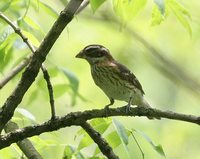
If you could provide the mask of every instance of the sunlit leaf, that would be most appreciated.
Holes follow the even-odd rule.
[[[40,8],[50,15],[55,18],[57,18],[59,15],[55,9],[54,9],[46,3],[42,2],[43,1],[39,1],[39,8]]]
[[[70,71],[65,68],[60,68],[60,69],[68,79],[70,83],[70,86],[73,92],[72,97],[72,105],[75,105],[76,101],[76,99],[78,92],[79,85],[79,81],[75,74],[74,73]]]
[[[108,158],[97,156],[92,157],[86,158],[89,159],[106,159]]]
[[[27,16],[26,15],[23,19],[25,23],[29,25],[30,27],[34,29],[42,31],[41,30],[41,29],[39,25],[35,22],[32,20],[34,19],[32,19]]]
[[[127,132],[125,128],[120,122],[115,119],[113,119],[113,123],[117,132],[119,136],[123,146],[126,151],[127,155],[129,155],[129,151],[127,146],[128,144],[128,136]]]
[[[190,35],[191,37],[192,33],[192,30],[190,25],[188,21],[188,18],[191,18],[191,16],[189,12],[180,4],[175,0],[167,0],[167,4],[168,6],[172,11],[176,17],[182,25],[188,32]]]
[[[93,128],[101,134],[103,134],[107,129],[110,125],[111,124],[111,120],[110,119],[106,120],[108,119],[95,119],[96,120],[92,120],[90,123]],[[84,148],[89,146],[94,143],[90,136],[88,134],[87,135],[83,129],[80,129],[77,133],[78,136],[83,135],[83,136],[79,144],[78,149],[79,150],[80,150]]]
[[[91,139],[89,135],[85,133],[83,136],[83,137],[80,142],[78,146],[78,150],[80,150],[84,148],[89,146],[95,142]]]
[[[27,105],[31,104],[31,103],[37,99],[38,95],[38,89],[34,89],[36,90],[33,90],[30,94],[28,98]]]
[[[165,13],[165,0],[154,0],[155,4],[157,5],[159,10],[160,10],[161,14],[164,15]]]
[[[33,121],[36,121],[35,117],[32,113],[27,110],[23,108],[17,108],[17,112],[24,116],[25,117]]]
[[[151,139],[150,138],[150,137],[145,134],[145,133],[138,130],[133,130],[142,136],[153,148],[155,151],[164,157],[166,157],[163,149],[161,145],[159,144],[160,145],[155,145]]]
[[[69,145],[67,145],[64,150],[64,153],[62,158],[65,159],[72,159],[72,157],[76,149],[73,147]]]
[[[144,7],[146,3],[146,0],[113,0],[113,6],[115,14],[119,17],[123,24],[124,24],[128,21],[135,17]]]
[[[91,126],[97,131],[101,134],[103,134],[107,129],[110,125],[112,121],[111,119],[107,119],[100,118],[96,119],[93,119],[90,123]],[[77,135],[81,135],[85,133],[86,132],[82,129],[80,129],[77,133]]]
[[[112,148],[116,148],[117,147],[122,143],[118,134],[116,131],[114,131],[110,133],[105,137],[106,140]],[[100,153],[100,151],[98,147],[95,149],[95,151],[93,155],[98,155],[96,154]]]
[[[102,134],[107,130],[110,125],[112,121],[111,119],[107,119],[99,118],[100,119],[95,119],[90,122],[90,123],[94,129],[100,133],[101,134]]]
[[[118,134],[122,140],[127,146],[128,143],[128,136],[124,127],[120,122],[115,119],[113,119],[113,123]]]
[[[154,5],[152,10],[151,19],[151,26],[159,25],[163,20],[164,22],[165,17],[160,11],[157,5]]]
[[[30,5],[31,0],[27,0],[23,2],[25,3],[25,8],[26,9],[24,14],[23,17],[25,17],[28,12]]]
[[[90,4],[94,12],[106,1],[104,0],[90,0]]]
[[[36,37],[32,34],[28,32],[23,30],[22,33],[23,31],[23,33],[28,39],[31,43],[32,44],[37,47],[41,44],[40,43]]]
[[[7,10],[10,6],[10,4],[11,4],[13,0],[7,0],[3,5],[1,4],[0,8],[0,11],[3,12]],[[3,3],[4,2],[0,2],[1,3]]]
[[[54,94],[55,98],[59,97],[65,94],[69,88],[70,87],[65,84],[56,84],[53,86],[54,90]]]
[[[8,66],[8,64],[12,57],[13,48],[13,44],[17,37],[16,34],[13,33],[11,34],[5,37],[7,38],[3,39],[2,43],[0,45],[0,66],[2,72],[4,68],[7,64]]]
[[[81,152],[79,151],[77,152],[76,148],[72,146],[68,145],[67,145],[64,150],[64,153],[62,159],[73,159],[75,157],[77,159],[85,159],[85,158]]]
[[[4,47],[2,45],[2,43],[4,43],[6,39],[10,41],[15,42],[13,41],[17,38],[15,37],[14,39],[15,34],[13,29],[9,26],[3,29],[1,34],[0,35],[0,47]],[[11,38],[7,39],[10,35],[10,37],[13,36],[14,40]],[[5,43],[4,45],[6,45]]]

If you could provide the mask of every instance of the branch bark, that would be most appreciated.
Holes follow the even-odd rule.
[[[43,73],[45,81],[46,81],[48,90],[49,91],[49,95],[51,108],[51,117],[54,118],[55,118],[55,108],[54,103],[53,88],[51,83],[49,74],[44,64],[42,63],[41,69]],[[11,20],[2,13],[0,11],[0,18],[1,18],[11,26],[15,32],[15,33],[19,35],[29,48],[33,54],[34,54],[36,50],[35,50],[34,46],[30,43],[28,38],[23,34],[21,29],[14,24]],[[1,84],[6,84],[6,83],[13,78],[9,78],[12,77],[14,77],[14,75],[21,71],[22,68],[26,66],[26,63],[28,66],[29,59],[32,57],[30,56],[29,56],[30,58],[27,58],[22,64],[24,64],[19,66],[22,66],[17,68],[19,69],[15,69],[11,71],[13,72],[8,73],[8,75],[2,80],[3,82],[0,81],[0,87],[1,89],[4,85]]]
[[[131,108],[129,113],[126,113],[126,105],[125,107],[113,108],[106,112],[104,109],[95,109],[82,112],[77,112],[69,113],[68,115],[57,118],[53,120],[50,120],[38,125],[30,126],[20,129],[18,129],[0,137],[0,149],[7,147],[13,143],[17,142],[26,138],[29,137],[42,134],[42,133],[49,132],[57,130],[61,128],[73,126],[79,126],[85,121],[97,118],[116,116],[145,116],[152,117],[157,118],[155,117],[165,118],[183,121],[193,123],[200,125],[200,116],[189,115],[177,113],[170,111],[164,111],[152,108],[148,108],[140,107]]]
[[[68,4],[66,8],[62,11],[60,15],[48,33],[39,47],[35,52],[29,64],[23,74],[20,81],[15,89],[7,99],[0,110],[0,122],[1,120],[0,128],[0,132],[1,132],[5,125],[11,118],[16,108],[22,100],[26,92],[34,81],[37,75],[42,64],[45,60],[46,57],[53,45],[68,23],[72,20],[74,15],[81,4],[83,0],[71,0]]]
[[[27,158],[32,159],[42,159],[42,157],[35,148],[32,144],[31,141],[27,139],[23,139],[22,141],[17,142],[18,147],[20,148],[22,152],[26,155]],[[5,129],[6,133],[10,132],[14,130],[19,129],[18,125],[16,123],[12,122],[8,122],[5,127]]]
[[[115,155],[112,149],[104,138],[102,138],[101,134],[92,128],[92,127],[89,123],[85,122],[81,123],[81,126],[89,135],[98,146],[102,153],[106,156],[107,156],[108,159],[119,159],[119,157]]]

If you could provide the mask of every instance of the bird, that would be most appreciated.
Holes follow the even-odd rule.
[[[115,60],[108,49],[102,45],[97,44],[93,44],[85,47],[74,57],[84,59],[89,63],[91,70],[91,74],[93,79],[95,83],[106,95],[109,99],[110,103],[105,106],[105,109],[108,110],[110,106],[114,104],[115,100],[117,100],[124,101],[128,103],[126,106],[126,112],[130,112],[130,106],[133,105],[140,107],[150,108],[150,106],[144,98],[144,91],[140,83],[134,74],[124,65]],[[149,119],[153,119],[153,117],[148,117]]]

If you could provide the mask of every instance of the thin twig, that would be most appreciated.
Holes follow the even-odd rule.
[[[42,64],[41,69],[43,73],[45,81],[46,81],[49,94],[51,110],[51,118],[54,119],[55,117],[55,108],[54,101],[53,88],[51,83],[49,74],[44,64]],[[7,24],[11,26],[15,32],[15,33],[19,35],[29,48],[33,54],[34,54],[36,50],[35,49],[33,45],[29,42],[28,38],[24,35],[19,27],[15,26],[15,24],[6,16],[1,12],[0,13],[0,18],[4,20]],[[27,59],[22,62],[20,66],[19,64],[20,67],[18,67],[11,71],[4,79],[0,81],[0,88],[2,88],[8,81],[14,77],[14,75],[18,73],[17,71],[19,71],[20,72],[23,67],[24,67],[28,64],[30,60],[31,56],[29,56],[30,58]]]
[[[98,146],[102,153],[106,156],[107,156],[108,159],[119,159],[119,157],[114,153],[112,149],[107,142],[101,135],[101,134],[94,129],[93,128],[90,124],[84,121],[85,122],[81,123],[81,126],[88,134]]]
[[[22,61],[22,62],[12,69],[11,70],[11,71],[4,76],[0,81],[0,89],[4,87],[11,79],[15,77],[15,75],[22,71],[28,64],[30,62],[31,56],[26,57],[28,58],[24,58],[26,59]]]
[[[22,150],[21,151],[25,154],[27,158],[32,159],[42,159],[42,157],[39,153],[35,148],[31,142],[31,141],[27,139],[23,139],[22,141],[17,142],[18,147]],[[18,125],[16,123],[12,122],[8,122],[5,127],[5,132],[8,133],[17,129],[19,129]]]
[[[18,129],[0,137],[0,149],[7,147],[13,143],[17,142],[26,138],[41,134],[47,132],[51,132],[65,127],[69,127],[74,125],[79,126],[85,121],[97,118],[116,116],[147,116],[165,118],[193,123],[200,125],[200,116],[189,115],[177,113],[169,111],[164,111],[156,109],[150,108],[139,107],[131,108],[129,113],[126,113],[126,105],[125,107],[113,108],[108,110],[107,112],[103,109],[95,109],[82,112],[76,112],[70,113],[66,116],[58,117],[54,120],[50,120],[45,122],[44,123],[32,126],[28,126],[21,129]]]
[[[39,47],[35,52],[29,63],[29,64],[23,73],[21,78],[18,84],[14,90],[7,99],[5,103],[3,105],[0,110],[0,122],[1,120],[0,127],[0,132],[1,132],[7,122],[11,119],[13,115],[15,110],[21,101],[22,101],[23,97],[27,91],[34,81],[39,72],[39,68],[40,69],[42,64],[45,60],[50,50],[68,23],[70,23],[73,18],[75,13],[81,4],[83,0],[71,0],[68,4],[66,8],[60,13],[60,15],[46,36],[43,40]]]
[[[138,147],[142,155],[142,159],[146,158],[143,156],[145,155],[137,140],[132,131],[130,131],[131,134],[133,138],[136,143],[136,144]]]

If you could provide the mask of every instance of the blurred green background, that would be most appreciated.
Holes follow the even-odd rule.
[[[169,13],[166,19],[159,25],[151,26],[152,12],[154,2],[149,0],[145,6],[137,16],[127,22],[124,27],[122,23],[116,23],[111,20],[119,18],[114,14],[111,1],[107,1],[94,13],[90,6],[83,10],[80,14],[76,15],[72,22],[68,25],[51,50],[45,63],[50,73],[55,95],[56,112],[58,116],[65,115],[70,112],[77,111],[82,111],[95,108],[103,108],[109,101],[102,91],[95,85],[90,74],[90,68],[86,61],[74,58],[76,54],[87,45],[92,44],[100,44],[106,46],[115,58],[115,59],[124,64],[136,75],[142,85],[145,92],[145,97],[152,106],[164,110],[170,110],[181,113],[199,115],[200,109],[200,91],[199,87],[200,73],[200,14],[199,10],[200,6],[200,2],[195,0],[188,1],[184,0],[179,1],[189,12],[191,16],[189,20],[192,31],[192,37],[188,32],[181,24],[172,13]],[[160,120],[151,121],[144,117],[113,117],[119,121],[128,129],[134,129],[139,130],[147,134],[156,145],[161,143],[167,159],[199,159],[200,138],[199,137],[200,129],[198,125],[183,122],[164,119]],[[28,27],[26,23],[20,20],[26,11],[27,7],[28,1],[15,1],[10,4],[9,8],[2,11],[13,21],[19,20],[18,23],[23,30],[33,35],[26,34],[37,47],[49,30],[54,22],[58,14],[65,6],[65,1],[41,1],[53,10],[47,10],[37,3],[32,1],[32,7],[29,7],[26,15],[27,21],[31,19],[35,24],[28,22],[33,27]],[[44,122],[50,118],[50,108],[47,89],[41,71],[36,80],[26,94],[19,108],[24,108],[17,110],[13,119],[22,127],[32,124]],[[71,145],[77,147],[80,142],[81,138],[77,133],[80,128],[74,126],[31,138],[34,144],[43,157],[49,159],[62,158],[64,149],[66,145]],[[12,67],[18,64],[30,51],[18,36],[14,34],[5,35],[5,30],[9,27],[0,19],[1,45],[0,55],[1,59],[0,70],[0,79],[4,77]],[[142,137],[136,133],[135,136],[148,159],[158,159],[165,158],[152,149],[151,145]],[[0,105],[3,105],[6,99],[15,87],[20,78],[21,72],[0,91]],[[165,63],[134,36],[128,28],[137,33],[150,44],[157,49],[162,57],[176,64],[175,66],[167,62]],[[9,147],[0,151],[0,158],[20,158],[21,154],[20,150],[14,144]],[[129,135],[129,142],[128,147],[130,158],[142,158],[141,154],[134,140]],[[123,159],[129,158],[122,144],[113,150]],[[95,145],[93,145],[81,150],[83,154],[90,155],[93,153]],[[13,41],[12,45],[7,50],[3,47],[3,42],[10,37]],[[126,103],[117,101],[113,107],[124,106]],[[114,130],[112,123],[109,128],[103,135]],[[1,10],[5,4],[11,1],[0,2]],[[176,68],[178,67],[185,72],[186,76],[182,76],[181,72]],[[25,110],[31,113],[24,112]]]

